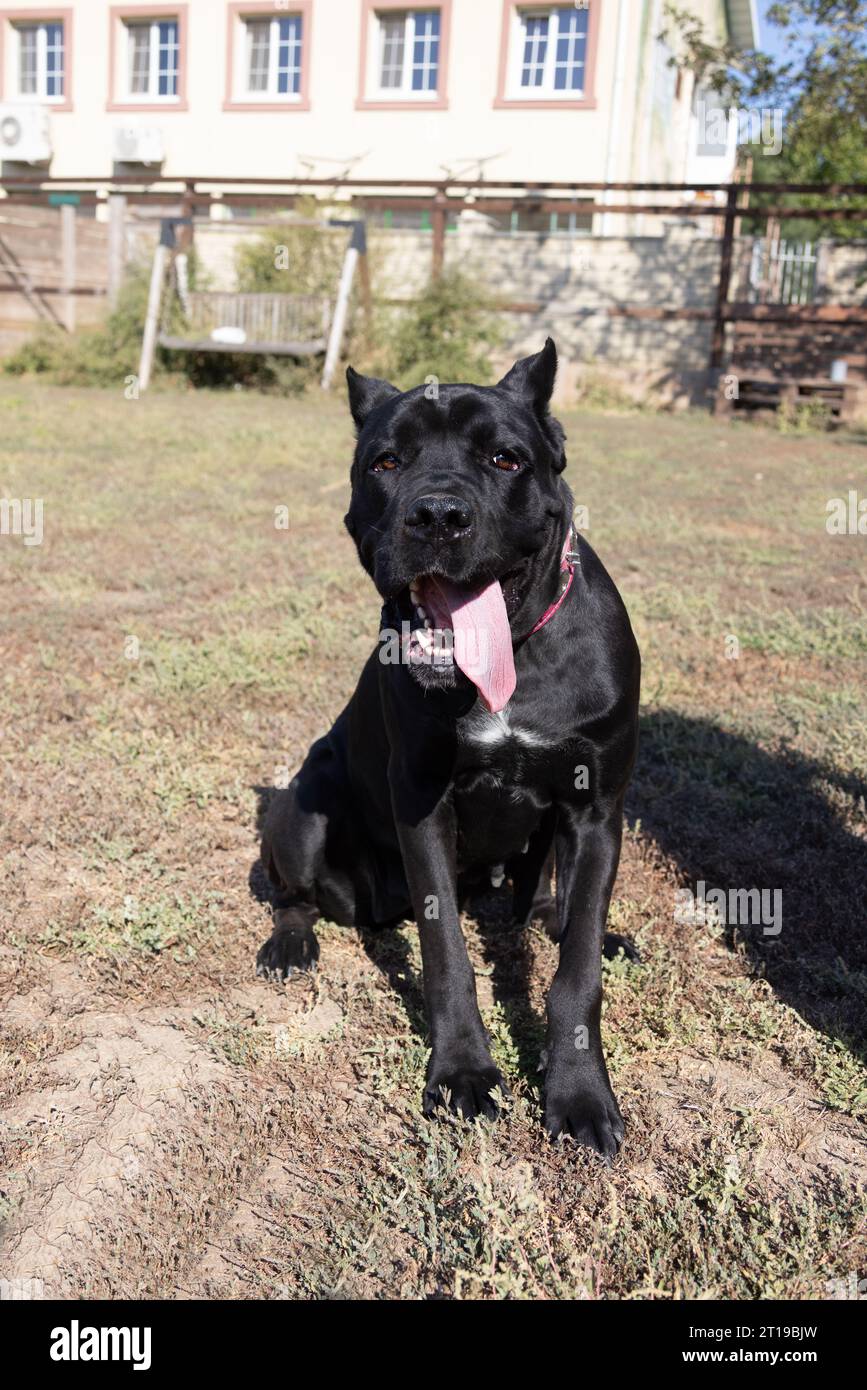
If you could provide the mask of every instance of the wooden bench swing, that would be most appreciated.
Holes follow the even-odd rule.
[[[156,347],[174,351],[233,353],[303,357],[325,354],[321,382],[323,389],[330,389],[343,340],[354,274],[360,258],[365,257],[363,283],[368,284],[366,265],[366,230],[364,220],[339,220],[305,225],[351,227],[351,234],[334,300],[327,296],[309,296],[273,292],[237,293],[188,290],[188,256],[177,248],[176,228],[190,219],[161,219],[160,236],[153,260],[138,376],[139,392],[148,390]],[[180,308],[184,332],[170,331],[170,320],[175,306]],[[165,293],[167,278],[171,292]]]

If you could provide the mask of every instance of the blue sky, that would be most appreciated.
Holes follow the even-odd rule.
[[[770,24],[764,18],[774,0],[758,0],[757,8],[759,12],[760,22],[759,42],[756,46],[775,57],[783,56],[785,49],[785,32],[778,27]]]

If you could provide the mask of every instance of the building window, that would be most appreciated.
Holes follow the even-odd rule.
[[[63,21],[41,21],[37,23],[12,25],[18,44],[17,72],[18,76],[18,96],[22,98],[30,97],[42,101],[63,100],[65,89],[64,27]]]
[[[418,10],[414,11],[390,11],[377,14],[380,45],[379,72],[379,90],[381,95],[399,94],[406,97],[436,94],[438,87],[440,30],[440,14],[438,10]]]
[[[443,109],[446,105],[445,80],[451,0],[443,0],[439,5],[413,8],[394,0],[363,0],[362,30],[361,78],[358,104],[375,106],[427,104]]]
[[[567,103],[588,106],[593,105],[592,80],[599,4],[589,0],[567,6],[525,5],[513,0],[505,0],[500,83],[497,104],[526,103]]]
[[[111,111],[147,110],[155,107],[167,112],[186,112],[187,4],[152,4],[111,5],[109,12],[109,98],[107,109]]]
[[[260,97],[272,99],[300,95],[302,67],[302,16],[298,14],[268,18],[253,17],[244,19],[245,35],[245,69],[247,76],[246,95],[251,98]]]
[[[127,42],[127,97],[131,100],[143,100],[178,99],[180,45],[178,19],[172,18],[152,21],[124,20]]]
[[[584,93],[589,16],[588,9],[559,7],[545,12],[518,10],[518,21],[520,28],[519,50],[520,66],[518,86],[522,93],[537,95],[581,97]]]
[[[270,0],[232,0],[228,7],[228,56],[224,109],[235,110],[279,109],[301,111],[309,110],[309,69],[312,16],[312,0]]]

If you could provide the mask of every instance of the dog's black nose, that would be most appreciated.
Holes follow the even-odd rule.
[[[458,497],[445,494],[431,494],[419,498],[410,506],[405,517],[405,525],[415,538],[428,541],[453,541],[461,539],[470,529],[473,519],[472,511],[468,504]]]

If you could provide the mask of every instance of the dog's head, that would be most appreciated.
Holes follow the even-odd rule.
[[[564,431],[548,411],[557,365],[555,345],[549,338],[541,352],[517,362],[494,388],[465,385],[424,386],[403,393],[387,382],[347,370],[350,404],[358,436],[352,471],[352,496],[346,523],[362,562],[385,601],[389,621],[406,634],[405,657],[421,685],[448,687],[469,676],[490,708],[502,708],[515,685],[511,637],[527,633],[528,604],[536,600],[541,577],[556,563],[568,527],[570,496],[560,475],[565,466]]]

